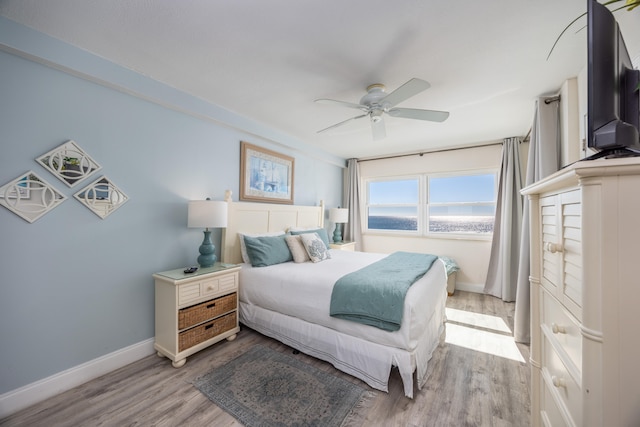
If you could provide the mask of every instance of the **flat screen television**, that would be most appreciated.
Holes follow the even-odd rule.
[[[587,68],[588,80],[587,145],[597,152],[586,159],[618,157],[640,155],[640,94],[638,90],[638,84],[640,80],[640,71],[634,69],[618,24],[611,11],[595,0],[588,0],[587,8],[588,22],[587,28],[588,48],[588,64]]]

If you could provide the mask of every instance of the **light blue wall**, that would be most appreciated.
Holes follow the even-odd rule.
[[[0,206],[0,395],[154,336],[154,294],[151,273],[194,264],[203,231],[186,228],[187,200],[209,197],[222,200],[226,189],[232,189],[236,201],[239,190],[240,140],[246,141],[295,157],[295,204],[315,204],[322,199],[329,208],[341,204],[343,160],[326,155],[284,135],[124,69],[0,17],[0,186],[32,169],[69,198],[32,225]],[[97,175],[70,189],[35,163],[35,158],[70,139],[74,140],[104,168]],[[103,221],[73,198],[75,192],[102,174],[108,177],[130,197],[130,201]],[[220,230],[213,233],[219,256]],[[147,101],[154,98],[166,106]]]

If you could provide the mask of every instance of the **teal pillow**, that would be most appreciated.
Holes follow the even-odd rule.
[[[293,258],[285,239],[285,235],[273,236],[250,237],[245,235],[244,237],[246,249],[252,266],[257,267],[262,267],[292,261]]]
[[[321,239],[324,243],[327,249],[331,248],[330,247],[330,242],[329,240],[327,231],[323,228],[318,228],[320,229],[306,230],[302,230],[290,231],[290,234],[295,235],[311,233],[317,233]]]

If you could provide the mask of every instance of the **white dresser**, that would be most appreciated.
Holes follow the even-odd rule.
[[[532,426],[640,426],[640,158],[627,158],[578,162],[524,189],[522,193],[529,197],[531,224],[531,310]]]

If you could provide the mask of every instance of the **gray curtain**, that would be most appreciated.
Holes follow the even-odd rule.
[[[559,170],[561,166],[561,158],[560,154],[561,144],[560,107],[557,95],[556,97],[541,97],[536,101],[536,105],[531,135],[525,184],[527,186]],[[522,235],[519,259],[519,270],[517,278],[517,286],[514,321],[514,337],[517,342],[530,343],[530,285],[529,281],[530,271],[530,246],[529,211],[528,200],[524,199],[524,215],[522,223]]]
[[[348,223],[345,224],[344,235],[345,240],[357,242],[355,248],[358,252],[362,250],[360,200],[360,177],[359,164],[357,159],[348,159],[347,175],[345,180],[344,197],[344,206],[349,209],[349,214]]]
[[[520,191],[522,187],[519,147],[521,139],[517,138],[508,138],[503,141],[502,160],[500,175],[490,260],[484,292],[508,302],[514,301],[516,297],[516,284],[518,269],[518,258],[520,247],[520,236],[523,206]]]

